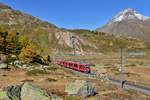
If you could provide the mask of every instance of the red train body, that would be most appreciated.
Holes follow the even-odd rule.
[[[57,64],[64,67],[72,69],[78,71],[86,73],[90,73],[91,72],[90,65],[90,64],[83,62],[69,61],[64,61],[60,60],[62,61],[57,61]]]

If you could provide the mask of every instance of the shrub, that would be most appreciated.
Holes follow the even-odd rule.
[[[41,52],[39,52],[40,50],[37,45],[32,43],[28,43],[25,47],[22,48],[20,54],[19,53],[19,58],[23,61],[27,63],[36,63],[34,62],[47,65],[49,62],[48,63],[47,59],[50,60],[50,55],[46,60],[41,56]]]
[[[33,58],[36,58],[37,55],[35,45],[30,43],[29,44],[22,48],[21,53],[20,52],[19,57],[20,59],[29,63],[33,61]]]
[[[22,47],[24,47],[28,45],[29,43],[29,42],[28,38],[24,36],[20,36],[18,40]]]
[[[45,70],[35,69],[33,70],[27,71],[26,74],[30,76],[33,75],[43,74],[47,74],[49,73]]]
[[[127,64],[129,65],[125,65],[125,67],[135,67],[137,65],[135,64]]]
[[[20,81],[22,82],[33,82],[35,80],[29,79],[25,79],[25,80]]]
[[[50,82],[53,82],[58,81],[56,79],[52,78],[48,78],[46,79]]]
[[[2,48],[1,51],[3,51],[5,53],[19,53],[20,49],[21,49],[21,45],[19,41],[18,42],[19,34],[20,33],[14,33],[10,32],[12,33],[4,32],[0,32],[0,47]]]
[[[47,70],[54,71],[55,71],[59,68],[55,67],[48,67]]]

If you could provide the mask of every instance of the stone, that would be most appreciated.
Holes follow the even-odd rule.
[[[45,65],[43,66],[41,67],[43,68],[49,68],[49,66]]]
[[[62,98],[56,95],[51,95],[51,100],[64,100]]]
[[[11,58],[15,58],[14,59],[18,57],[15,55],[11,55]]]
[[[0,100],[63,100],[62,98],[54,94],[49,95],[43,90],[39,88],[34,86],[30,83],[28,82],[26,82],[20,85],[10,86],[9,86],[3,89],[4,90],[0,89]]]
[[[20,92],[21,94],[21,85],[17,85],[15,86],[9,86],[6,88],[5,89],[6,92],[8,97],[12,99],[10,100],[21,100],[20,96],[21,96]]]
[[[21,65],[22,67],[22,62],[18,60],[16,60],[12,63],[14,63],[14,66],[20,68]]]
[[[21,68],[29,70],[32,70],[33,68],[34,67],[30,64],[23,64],[21,67]]]
[[[7,68],[7,64],[3,63],[0,64],[0,69],[4,69]]]
[[[7,60],[7,55],[1,54],[0,55],[0,63],[5,63]]]
[[[1,89],[0,90],[0,100],[10,100],[9,97],[8,97],[6,92]]]
[[[72,95],[84,97],[91,96],[95,94],[96,93],[94,84],[91,83],[84,80],[75,80],[75,81],[70,83],[66,85],[65,92],[69,93],[68,94],[68,95]]]
[[[142,66],[146,67],[150,67],[150,64],[145,64]]]
[[[46,92],[39,88],[34,86],[31,84],[27,82],[28,83],[24,83],[24,85],[22,87],[21,96],[21,100],[51,100],[51,98]]]

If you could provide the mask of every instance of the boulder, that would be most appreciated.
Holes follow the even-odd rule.
[[[9,97],[8,97],[6,92],[1,89],[0,90],[0,100],[10,100]]]
[[[23,63],[19,60],[15,60],[13,63],[15,67],[20,68],[21,68],[22,64]]]
[[[16,59],[18,57],[15,55],[11,55],[11,58]]]
[[[65,92],[69,93],[68,94],[68,95],[72,95],[84,97],[91,96],[95,94],[96,92],[95,93],[95,88],[94,84],[91,83],[84,80],[75,80],[75,81],[70,83],[66,85]]]
[[[0,64],[0,69],[4,69],[7,68],[7,64],[3,63]]]
[[[24,85],[22,87],[21,96],[21,100],[51,100],[50,96],[44,91],[37,87],[36,87],[29,83],[24,83]]]
[[[27,71],[33,70],[34,66],[33,68],[33,65],[29,64],[24,64],[20,67],[27,70],[29,70]]]
[[[15,86],[9,86],[6,88],[5,89],[6,92],[8,97],[12,100],[21,100],[20,96],[21,96],[20,92],[21,94],[21,85],[17,85]]]
[[[31,83],[25,82],[24,84],[13,86],[9,86],[3,89],[4,90],[0,89],[0,100],[63,100],[62,98],[54,94],[49,95],[43,90],[39,88],[32,85]]]
[[[4,90],[0,89],[0,100],[21,100],[20,97],[21,86],[17,85],[18,86],[9,86],[3,89]]]

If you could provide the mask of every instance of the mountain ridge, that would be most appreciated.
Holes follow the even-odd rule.
[[[0,4],[0,28],[5,31],[17,33],[21,33],[19,34],[25,36],[32,42],[36,43],[43,52],[43,55],[46,55],[51,53],[52,52],[62,51],[67,52],[73,52],[74,48],[77,52],[77,53],[82,54],[85,52],[102,52],[113,51],[118,48],[119,45],[125,44],[128,48],[139,47],[143,48],[147,46],[148,45],[145,45],[143,41],[131,39],[124,38],[120,37],[115,37],[110,35],[104,34],[106,33],[100,32],[92,31],[84,29],[85,30],[75,30],[63,29],[59,28],[53,24],[43,21],[31,15],[23,13],[17,10],[12,9],[11,7]],[[135,46],[135,42],[137,43]]]
[[[145,16],[140,14],[136,11],[132,9],[128,8],[120,12],[116,15],[108,22],[103,26],[99,28],[95,29],[98,30],[96,31],[103,32],[115,35],[124,36],[135,38],[141,39],[144,40],[149,41],[150,37],[150,30],[149,32],[150,24],[150,17]]]

